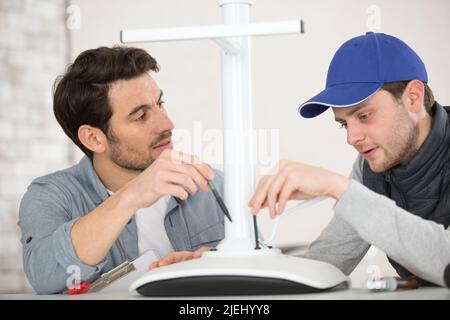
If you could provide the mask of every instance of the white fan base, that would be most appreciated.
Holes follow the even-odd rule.
[[[330,264],[314,260],[285,255],[278,249],[261,249],[257,250],[239,252],[213,251],[203,253],[201,258],[186,261],[150,270],[131,285],[129,290],[138,292],[145,296],[196,296],[258,294],[283,294],[321,291],[339,287],[349,288],[351,280],[337,268]]]

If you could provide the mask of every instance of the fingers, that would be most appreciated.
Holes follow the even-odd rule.
[[[193,166],[205,179],[210,180],[214,179],[214,174],[212,168],[207,164],[202,162],[198,157],[186,154],[182,152],[174,150],[166,150],[168,151],[163,153],[164,157],[169,158],[174,163],[179,165],[182,164],[187,164]]]
[[[194,195],[200,187],[204,192],[209,192],[208,183],[208,179],[213,179],[214,175],[212,169],[209,165],[202,163],[195,157],[184,154],[183,153],[167,149],[163,151],[161,155],[137,177],[128,183],[124,188],[128,201],[132,207],[137,209],[150,206],[160,199],[163,195],[170,195],[178,198],[184,200],[188,199],[189,194]]]
[[[261,179],[251,200],[250,201],[250,205],[252,208],[252,214],[256,215],[259,211],[261,208],[262,204],[266,201],[268,189],[269,189],[270,185],[275,177],[276,176],[266,176]]]
[[[196,183],[194,183],[193,178],[188,175],[176,172],[172,172],[167,176],[166,181],[172,184],[175,184],[181,187],[187,191],[190,195],[192,195],[196,193],[198,189]]]
[[[292,185],[290,181],[286,181],[278,197],[278,205],[276,209],[275,215],[280,215],[284,210],[287,202],[290,198],[293,191],[293,189]]]
[[[208,247],[202,247],[198,249],[194,252],[193,257],[193,258],[197,258],[201,257],[203,253],[210,250],[212,248]]]
[[[213,180],[214,178],[214,173],[210,165],[202,162],[201,163],[199,159],[192,164],[192,165],[197,171],[201,173],[201,175],[207,179],[208,180]],[[195,157],[194,157],[194,158],[198,159]]]
[[[280,172],[273,180],[267,192],[267,201],[269,209],[270,215],[274,219],[278,213],[278,208],[277,210],[276,204],[280,202],[279,199],[280,192],[287,193],[288,198],[292,191],[291,186],[286,183],[289,178],[290,170],[290,166],[285,166]]]
[[[189,194],[186,190],[186,189],[181,186],[177,185],[174,185],[168,184],[164,186],[163,190],[161,190],[161,194],[170,195],[176,197],[180,199],[185,200],[188,198]]]
[[[258,201],[261,202],[259,198],[261,197],[260,192],[260,191],[268,178],[267,176],[263,176],[258,183],[255,191],[253,195],[248,204],[249,207],[252,208],[252,214],[256,214],[258,212],[255,210],[256,204]],[[263,202],[265,200],[264,198]]]
[[[149,265],[149,270],[164,266],[192,259],[201,257],[202,253],[211,249],[208,247],[201,247],[201,248],[197,250],[194,252],[187,251],[175,252],[170,253],[163,258],[154,262],[153,263]]]
[[[184,251],[180,252],[174,252],[170,253],[163,258],[154,262],[150,264],[149,269],[155,269],[155,268],[164,266],[172,264],[177,262],[184,261],[186,257],[192,255],[192,252]]]
[[[173,164],[172,170],[174,170],[190,177],[196,185],[200,187],[204,192],[208,192],[209,191],[208,186],[208,179],[205,178],[194,166],[190,165],[180,164],[182,165]]]
[[[266,199],[261,206],[260,210],[261,209],[264,209],[268,207],[267,197]]]
[[[214,176],[212,168],[207,164],[200,161],[197,157],[188,155],[174,150],[171,150],[172,153],[164,153],[163,159],[167,160],[166,166],[171,170],[177,172],[184,174],[190,177],[195,183],[198,186],[205,192],[209,191],[208,184],[207,186],[208,180],[213,180]],[[193,189],[189,185],[185,185],[190,189]]]
[[[263,177],[260,181],[253,196],[248,204],[252,208],[252,212],[255,216],[262,208],[268,207],[270,216],[273,218],[284,210],[285,204],[293,190],[293,185],[285,186],[286,181],[289,179],[292,170],[292,162],[282,160],[274,169],[271,174]],[[283,198],[280,200],[280,196],[283,191]]]
[[[163,258],[152,263],[149,267],[151,269],[152,269],[166,265],[173,264],[176,258],[176,257],[175,253],[170,253]]]

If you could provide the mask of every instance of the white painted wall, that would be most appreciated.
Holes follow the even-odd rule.
[[[71,147],[53,116],[51,91],[52,83],[64,67],[67,60],[65,18],[65,0],[36,1],[28,0],[0,0],[0,293],[6,293],[32,291],[22,269],[22,248],[20,242],[20,231],[17,225],[19,202],[31,181],[37,177],[69,165],[69,151]]]
[[[345,132],[333,122],[331,111],[313,120],[301,119],[297,113],[298,104],[318,93],[324,86],[328,65],[336,49],[346,40],[370,30],[384,32],[401,38],[417,51],[427,66],[431,86],[439,103],[450,105],[450,92],[448,88],[448,76],[450,69],[450,2],[446,0],[339,0],[255,0],[250,14],[253,22],[298,19],[305,20],[306,34],[255,38],[253,58],[255,126],[258,131],[275,130],[280,135],[278,152],[280,158],[293,159],[325,167],[344,174],[348,174],[356,154],[345,142]],[[156,79],[164,91],[168,110],[177,128],[193,135],[200,146],[189,151],[200,153],[208,146],[206,134],[211,134],[211,130],[220,130],[222,124],[220,101],[220,54],[216,44],[208,41],[159,43],[140,45],[158,60],[162,68]],[[80,10],[79,30],[72,19],[74,10],[66,15],[66,24],[71,27],[70,55],[72,60],[83,50],[100,46],[119,44],[119,30],[127,28],[150,28],[218,24],[223,21],[216,0],[74,0],[69,2]],[[18,158],[2,157],[0,176],[6,194],[13,192],[5,179],[9,177],[14,186],[15,177],[11,177],[12,165],[26,169],[27,179],[15,193],[2,200],[2,230],[9,230],[7,235],[2,231],[1,246],[11,253],[0,260],[0,274],[10,282],[0,281],[0,292],[20,291],[24,286],[23,276],[19,276],[21,259],[17,244],[18,236],[15,224],[17,217],[17,202],[32,177],[44,174],[42,168],[22,165]],[[0,36],[0,55],[3,68],[13,56],[8,49],[36,42],[36,37],[25,38],[27,33],[32,33],[31,17],[42,15],[45,20],[55,10],[62,10],[60,0],[42,0],[42,10],[31,1],[0,0],[0,31],[7,31]],[[38,135],[42,129],[32,123],[38,115],[31,102],[23,103],[30,108],[26,112],[19,108],[14,113],[8,112],[14,105],[8,94],[12,85],[24,86],[15,82],[16,76],[12,75],[0,87],[0,98],[2,96],[0,138],[2,154],[8,156],[12,152],[27,154],[27,145],[31,144],[30,150],[40,150]],[[333,201],[329,200],[297,215],[290,216],[281,221],[275,245],[306,245],[316,238],[332,217]],[[372,249],[352,275],[354,286],[359,286],[367,272],[379,267],[382,274],[393,273],[382,253]],[[46,81],[43,91],[49,90],[56,74],[63,72],[63,50],[43,48],[42,61],[50,59],[51,54],[60,54],[52,68],[43,69],[40,77],[27,73],[22,76],[36,83]],[[44,101],[48,120],[44,126],[52,127],[56,122],[51,113],[51,103],[47,96]],[[64,37],[46,36],[50,29],[45,23],[41,33],[41,41],[65,41]],[[259,219],[263,232],[267,235],[272,222],[263,215]],[[14,148],[14,137],[20,132],[27,133],[27,144],[19,143]],[[67,146],[57,138],[61,153],[71,159]],[[29,18],[20,17],[20,8],[30,8]],[[62,23],[54,21],[54,30],[61,31]],[[214,166],[221,168],[221,164],[207,156]],[[1,270],[17,270],[13,277]],[[16,30],[16,36],[4,36],[13,32],[7,30]],[[76,152],[75,159],[79,158],[82,153]],[[6,215],[5,205],[11,208]],[[52,9],[52,3],[60,7]],[[6,80],[3,72],[0,80]],[[380,19],[377,27],[377,13]]]

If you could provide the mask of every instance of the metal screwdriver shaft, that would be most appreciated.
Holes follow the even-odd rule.
[[[213,194],[222,210],[225,215],[229,220],[231,223],[232,221],[232,220],[228,210],[225,205],[225,204],[212,181],[208,181],[208,185]]]

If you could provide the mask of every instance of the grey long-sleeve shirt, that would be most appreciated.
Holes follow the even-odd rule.
[[[352,179],[351,184],[334,206],[335,216],[317,239],[311,245],[304,257],[324,261],[335,265],[347,275],[351,273],[365,255],[371,244],[382,250],[388,255],[413,273],[423,279],[441,286],[445,286],[443,276],[445,267],[450,263],[450,226],[447,230],[440,224],[414,215],[397,206],[394,201],[387,197],[378,194],[363,185],[362,178],[363,159],[359,156],[354,164],[350,177]]]

